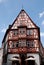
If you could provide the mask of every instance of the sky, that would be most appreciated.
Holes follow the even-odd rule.
[[[0,0],[0,48],[2,45],[2,41],[5,33],[9,25],[12,24],[15,19],[21,10],[22,8],[23,6],[23,8],[31,18],[34,22],[36,25],[40,27],[40,31],[41,41],[44,47],[44,0]]]

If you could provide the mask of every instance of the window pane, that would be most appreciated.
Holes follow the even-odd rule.
[[[27,35],[33,35],[33,30],[27,30]]]
[[[18,31],[14,31],[14,35],[17,35],[18,33]]]
[[[17,42],[12,42],[12,48],[18,47],[18,42],[16,41]]]
[[[20,34],[25,34],[26,32],[27,31],[23,28],[22,27],[19,31]]]
[[[12,42],[12,48],[14,48],[14,42]]]
[[[33,35],[33,30],[29,30],[29,34],[32,35]]]
[[[16,44],[16,47],[18,47],[18,44]]]
[[[22,47],[26,46],[26,40],[19,40],[19,46]]]
[[[30,47],[34,47],[34,41],[27,41],[27,46]]]
[[[27,35],[29,35],[29,30],[27,30]]]

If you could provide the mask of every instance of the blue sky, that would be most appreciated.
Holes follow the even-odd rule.
[[[2,43],[1,43],[4,36],[5,32],[9,25],[10,24],[12,24],[14,20],[17,16],[21,10],[22,8],[22,4],[23,6],[23,8],[31,18],[40,28],[41,41],[44,47],[44,0],[0,0],[0,48],[1,46]]]

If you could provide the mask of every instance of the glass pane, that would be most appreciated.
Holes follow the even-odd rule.
[[[19,46],[22,47],[26,46],[26,40],[19,40]]]
[[[34,41],[27,41],[27,46],[30,47],[34,47]]]
[[[33,30],[27,30],[27,35],[33,35]]]
[[[14,35],[17,35],[18,33],[18,31],[14,31]]]
[[[23,28],[22,27],[19,31],[20,34],[25,34],[26,32],[27,31]]]

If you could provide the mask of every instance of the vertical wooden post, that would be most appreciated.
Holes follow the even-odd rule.
[[[26,65],[27,65],[27,59],[26,61]]]
[[[21,65],[21,60],[20,58],[19,64]]]

